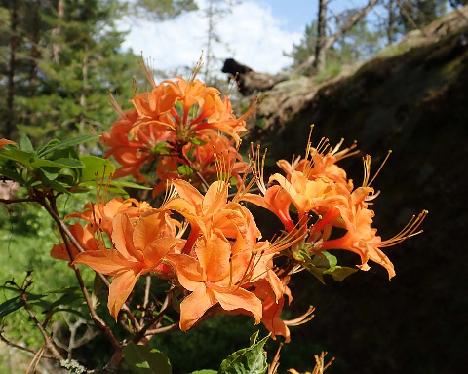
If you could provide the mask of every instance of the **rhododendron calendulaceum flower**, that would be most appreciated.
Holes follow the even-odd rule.
[[[198,79],[189,79],[177,78],[157,84],[151,80],[152,91],[136,94],[131,101],[134,108],[124,112],[116,105],[119,117],[110,130],[101,136],[101,142],[107,147],[106,158],[111,156],[121,165],[113,177],[132,175],[141,182],[146,181],[145,174],[153,175],[158,182],[155,189],[156,196],[166,188],[166,180],[194,174],[199,185],[204,179],[213,181],[215,176],[215,160],[220,159],[226,164],[232,164],[231,172],[239,183],[243,179],[239,176],[247,171],[248,167],[237,150],[240,143],[240,136],[246,132],[246,119],[252,114],[252,108],[239,118],[233,114],[229,98],[221,96],[220,92],[214,88],[208,87]]]

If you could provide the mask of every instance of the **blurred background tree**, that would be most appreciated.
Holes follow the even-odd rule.
[[[113,109],[108,104],[108,94],[130,96],[139,69],[136,57],[132,51],[124,52],[121,47],[126,34],[119,30],[116,24],[119,19],[143,15],[160,20],[178,16],[185,11],[197,9],[192,0],[140,0],[135,3],[115,0],[1,0],[0,5],[0,52],[0,93],[5,99],[0,102],[0,115],[5,122],[0,135],[9,138],[15,138],[17,130],[25,131],[34,141],[52,134],[59,135],[94,130],[100,131],[108,125],[113,117]]]

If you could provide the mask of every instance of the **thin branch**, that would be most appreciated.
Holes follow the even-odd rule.
[[[368,4],[364,7],[348,18],[346,23],[335,33],[326,39],[325,50],[329,49],[337,40],[345,34],[364,18],[366,17],[373,7],[377,4],[377,0],[369,0]]]
[[[45,344],[47,348],[57,360],[63,359],[63,358],[57,348],[52,339],[48,333],[32,311],[27,301],[27,296],[24,289],[22,289],[22,293],[20,294],[20,298],[22,302],[24,308],[29,317],[37,327],[43,337]]]
[[[59,231],[64,234],[62,236],[65,244],[67,239],[77,248],[79,252],[86,252],[82,245],[78,242],[74,236],[70,231],[65,223],[61,219],[55,210],[51,207],[44,201],[42,204],[52,217],[59,227]],[[140,326],[136,318],[131,311],[126,302],[123,306],[124,311],[128,316],[134,325],[134,329],[137,330],[141,327]],[[109,282],[101,273],[95,272],[104,283],[108,288],[110,284]],[[129,332],[134,332],[133,330]]]
[[[170,331],[177,328],[178,324],[177,322],[176,322],[169,325],[153,329],[145,331],[145,337],[154,335],[169,331]]]
[[[7,345],[11,347],[27,353],[33,355],[37,353],[25,347],[19,345],[9,340],[3,335],[3,331],[0,331],[0,340],[6,344]],[[44,354],[42,357],[44,358],[57,360],[56,356],[48,355]]]
[[[268,373],[266,374],[275,374],[279,371],[278,370],[280,364],[279,360],[280,361],[281,350],[282,350],[284,344],[282,343],[280,343],[276,353],[271,363],[268,368]]]
[[[70,262],[69,266],[71,267],[74,272],[87,305],[91,316],[97,327],[104,333],[115,350],[121,350],[121,345],[109,327],[97,314],[92,301],[91,296],[85,285],[80,272],[79,269]],[[59,231],[64,242],[70,261],[72,261],[73,257],[68,240],[68,236],[64,228],[65,224],[60,219],[56,211],[56,208],[54,200],[50,201],[52,206],[48,205],[44,199],[43,205],[59,226]]]
[[[134,342],[137,343],[147,335],[148,331],[150,331],[151,327],[155,326],[161,321],[165,314],[170,304],[171,298],[171,291],[169,291],[158,314],[154,317],[140,329],[133,339]],[[163,329],[163,327],[152,329],[153,333],[148,335],[153,335],[157,333],[167,331],[165,330],[160,331],[159,329]]]
[[[6,204],[6,205],[18,203],[31,202],[37,202],[37,201],[31,198],[24,198],[22,199],[11,199],[13,200],[7,199],[0,199],[0,203]]]
[[[142,315],[140,321],[140,325],[143,325],[147,307],[148,307],[150,290],[151,286],[151,276],[149,275],[148,274],[145,278],[145,287],[143,304],[143,308]]]

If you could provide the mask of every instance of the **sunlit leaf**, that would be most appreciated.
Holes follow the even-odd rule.
[[[26,134],[22,133],[20,136],[19,145],[20,150],[26,152],[30,153],[34,152],[34,149],[32,144],[29,138]]]
[[[131,342],[124,348],[123,353],[124,359],[131,372],[137,374],[153,373],[164,374],[172,374],[172,367],[167,356],[156,349],[152,349],[146,346],[137,345]]]
[[[42,152],[38,153],[40,157],[43,157],[57,150],[62,149],[63,149],[98,139],[98,135],[84,135],[61,141],[55,144],[50,146],[43,149]]]
[[[219,374],[265,374],[268,368],[266,353],[263,348],[269,337],[269,335],[257,342],[256,341],[258,335],[258,331],[251,339],[253,343],[250,347],[242,349],[230,355],[222,361],[218,371]]]

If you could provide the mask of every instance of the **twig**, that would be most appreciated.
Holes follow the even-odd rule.
[[[157,324],[161,321],[165,314],[170,303],[171,299],[171,294],[170,290],[168,294],[167,294],[165,299],[157,316],[154,317],[140,329],[133,339],[134,342],[137,343],[146,336],[151,327]],[[163,329],[162,327],[156,329],[152,329],[153,333],[149,335],[153,335],[157,333],[166,331],[167,330],[163,330],[161,331],[158,329]],[[157,332],[153,332],[156,330],[158,330]]]
[[[284,343],[280,343],[276,353],[271,363],[268,368],[268,374],[276,374],[278,370],[280,363],[279,363],[281,351],[283,347]]]
[[[0,203],[6,204],[6,205],[18,203],[31,202],[35,202],[37,201],[31,198],[25,198],[23,199],[12,199],[14,200],[6,199],[0,199]]]
[[[59,227],[59,230],[66,246],[67,239],[77,248],[79,252],[85,252],[85,250],[70,231],[65,223],[61,219],[57,213],[56,207],[53,208],[47,204],[45,200],[40,203],[49,213],[52,217]],[[131,311],[126,302],[123,306],[123,309],[127,314],[134,326],[134,331],[129,332],[134,332],[140,328],[139,324],[136,318]],[[110,283],[102,274],[96,272],[100,279],[109,287]],[[70,259],[73,260],[71,252],[69,252]],[[72,267],[74,269],[78,268]]]
[[[328,362],[329,363],[325,363],[325,358],[328,353],[329,352],[323,352],[319,355],[315,355],[316,365],[313,370],[312,374],[323,374],[332,364],[336,357],[332,357]]]
[[[7,345],[11,347],[27,353],[33,355],[37,354],[34,351],[22,346],[15,343],[9,340],[3,335],[3,331],[0,331],[0,340],[6,344]],[[48,355],[44,354],[42,357],[44,358],[57,360],[56,356]]]
[[[169,325],[153,329],[147,330],[145,333],[145,337],[154,335],[165,332],[170,331],[176,328],[177,328],[178,324],[177,322]]]
[[[140,323],[140,325],[143,325],[147,307],[148,306],[150,290],[151,286],[151,276],[149,275],[147,275],[145,279],[145,288],[143,304],[143,309],[141,318]]]
[[[104,333],[115,350],[121,350],[121,345],[109,327],[97,314],[90,295],[85,285],[80,272],[78,268],[70,262],[70,266],[74,272],[87,305],[91,316],[97,327]],[[59,218],[54,200],[51,201],[51,205],[50,207],[44,199],[43,205],[59,226],[59,231],[64,242],[70,261],[72,261],[73,257],[68,240],[68,236],[63,226],[65,226]],[[73,237],[73,235],[69,234]]]
[[[45,345],[43,345],[35,355],[29,364],[27,370],[26,368],[26,373],[28,374],[32,374],[36,373],[36,369],[40,361],[44,354],[45,349]]]
[[[23,287],[20,297],[24,308],[29,317],[37,327],[43,337],[45,344],[47,348],[57,360],[61,360],[63,358],[57,348],[52,339],[47,332],[43,326],[32,311],[27,301],[27,296]]]

